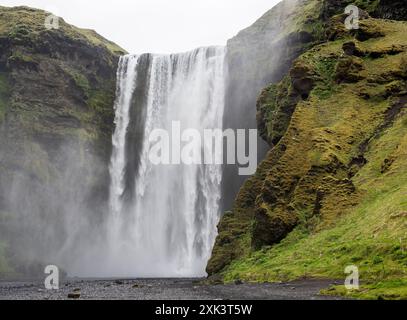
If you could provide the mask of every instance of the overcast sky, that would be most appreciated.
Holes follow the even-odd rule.
[[[1,0],[0,5],[7,6],[24,5],[44,9],[64,18],[67,22],[83,28],[93,29],[105,37],[115,42],[131,53],[142,53],[147,52],[160,53],[183,52],[200,46],[217,45],[223,45],[240,30],[250,25],[276,4],[280,0],[98,0],[94,1],[76,0]]]

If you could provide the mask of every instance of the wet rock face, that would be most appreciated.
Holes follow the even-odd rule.
[[[276,83],[282,79],[289,70],[294,59],[314,44],[323,41],[327,38],[334,41],[336,37],[342,37],[348,34],[344,26],[344,22],[347,16],[344,12],[347,5],[355,1],[329,0],[319,1],[285,0],[261,17],[255,24],[244,30],[228,41],[227,63],[229,70],[229,80],[227,85],[224,127],[229,128],[256,128],[256,123],[263,139],[266,125],[260,120],[262,111],[257,108],[257,113],[252,113],[254,104],[262,88],[271,83]],[[235,167],[225,166],[224,171],[222,191],[223,209],[230,210],[239,188],[244,183],[244,177],[238,177]],[[379,8],[388,12],[392,12],[394,5],[387,1],[367,1],[358,1],[360,20],[366,19]],[[271,125],[275,127],[276,136],[264,138],[270,144],[275,144],[281,137],[281,132],[287,124],[292,108],[292,102],[284,103],[286,112],[277,116],[281,121],[276,121]],[[303,77],[295,80],[295,87],[305,99],[313,84],[311,78]],[[369,38],[373,35],[380,36],[375,30],[368,30],[362,27],[358,34],[358,39]],[[258,144],[259,148],[258,158],[263,160],[268,148],[259,138]],[[326,24],[330,23],[332,16],[342,14],[334,24],[333,28],[327,28]],[[291,29],[292,25],[300,25],[297,30]],[[377,13],[375,17],[380,17],[382,13]],[[242,119],[241,114],[248,115]],[[393,18],[397,17],[392,13]]]
[[[8,105],[4,117],[3,127],[7,128],[6,135],[16,143],[28,138],[31,142],[39,145],[49,156],[52,162],[58,156],[57,151],[65,142],[77,139],[77,134],[83,130],[83,141],[99,156],[106,159],[109,153],[108,147],[113,125],[113,105],[115,82],[115,67],[117,58],[101,48],[94,48],[88,44],[81,42],[76,42],[62,35],[51,36],[46,32],[39,37],[35,47],[27,43],[21,43],[15,44],[14,40],[7,38],[3,40],[1,50],[3,54],[0,61],[4,77],[9,84]],[[43,47],[45,43],[52,44],[45,52]],[[94,144],[104,145],[104,148],[93,148]],[[94,137],[89,137],[94,131]]]
[[[373,0],[364,0],[360,1],[346,0],[326,0],[323,4],[323,9],[322,16],[324,19],[328,19],[334,15],[343,13],[346,6],[349,5],[357,5],[361,9],[367,11],[372,17],[377,18],[395,20],[407,20],[407,9],[406,4],[404,0],[381,0],[377,1]]]
[[[361,48],[353,41],[349,41],[349,42],[344,43],[342,47],[345,54],[345,55],[352,56],[354,55],[359,57],[363,57],[365,54]]]
[[[401,20],[399,21],[407,20],[407,9],[406,2],[403,0],[380,0],[378,6],[373,13],[372,16],[375,17],[386,19],[395,20]]]
[[[242,187],[236,199],[233,210],[222,219],[219,226],[219,235],[207,271],[212,274],[228,269],[228,265],[236,260],[245,261],[252,251],[271,246],[282,241],[296,228],[304,228],[312,232],[332,226],[338,217],[360,203],[363,193],[358,187],[357,176],[369,163],[367,152],[372,152],[370,143],[387,128],[391,127],[405,109],[406,71],[406,23],[371,18],[367,15],[361,20],[359,30],[347,31],[343,25],[343,15],[338,15],[327,21],[329,40],[310,49],[293,62],[289,71],[281,81],[271,84],[262,91],[257,102],[257,121],[260,135],[272,148],[258,168],[256,174],[248,179]],[[388,155],[379,166],[380,174],[386,174],[394,168],[395,158]],[[341,6],[341,2],[328,1],[326,3]]]
[[[287,234],[291,232],[297,224],[297,217],[294,215],[288,215],[287,217],[275,216],[269,214],[266,209],[262,208],[257,208],[254,218],[255,223],[253,231],[252,245],[253,249],[260,249],[266,244],[274,244],[279,242],[285,238]]]
[[[307,99],[309,94],[313,88],[315,84],[314,76],[315,76],[313,71],[306,65],[297,63],[291,68],[290,73],[291,83],[295,92],[299,94],[303,99]]]
[[[342,57],[338,62],[335,71],[335,78],[338,83],[346,82],[347,83],[355,83],[363,78],[360,73],[363,69],[363,62],[360,58],[354,57]]]
[[[124,51],[88,30],[81,30],[67,24],[61,19],[59,30],[47,30],[44,26],[45,12],[24,7],[8,8],[0,7],[0,192],[4,201],[0,201],[0,221],[5,214],[10,216],[6,226],[0,225],[0,240],[15,238],[12,233],[25,232],[18,228],[18,218],[26,209],[27,202],[32,202],[32,217],[36,215],[36,211],[51,222],[60,219],[58,215],[62,209],[55,204],[48,206],[51,198],[70,199],[62,181],[68,181],[66,175],[70,176],[70,181],[78,186],[71,186],[73,190],[87,190],[82,195],[98,211],[106,199],[108,180],[108,166],[114,115],[113,104],[115,95],[116,71],[119,55]],[[9,244],[14,250],[13,255],[18,256],[20,249],[24,250],[24,240]],[[13,188],[18,190],[23,201],[14,201]],[[75,184],[73,174],[68,174],[70,169],[79,176]]]
[[[264,15],[251,26],[241,31],[234,37],[228,41],[226,62],[228,66],[229,74],[226,89],[226,97],[225,114],[223,124],[225,128],[242,129],[256,129],[258,125],[256,118],[256,100],[262,89],[271,82],[277,82],[281,80],[289,69],[293,60],[305,50],[306,46],[315,41],[315,35],[306,28],[301,27],[293,32],[286,32],[298,14],[295,10],[297,4],[304,2],[303,0],[287,0],[280,3]],[[236,166],[225,166],[222,181],[222,205],[224,210],[231,210],[233,202],[239,189],[247,177],[238,175]],[[263,159],[269,146],[259,137],[258,142],[258,159]],[[310,25],[314,21],[310,17]]]
[[[5,80],[10,84],[8,95],[9,101],[2,126],[8,128],[7,133],[17,140],[27,134],[31,134],[37,138],[36,142],[41,143],[46,150],[46,143],[52,144],[53,150],[59,144],[58,140],[69,139],[72,135],[66,133],[70,130],[84,129],[89,133],[93,130],[97,137],[93,141],[110,139],[112,128],[113,111],[112,106],[114,97],[116,70],[118,55],[110,51],[106,46],[94,44],[81,35],[81,31],[63,23],[60,30],[47,30],[39,24],[44,12],[21,8],[14,9],[1,9],[1,14],[10,20],[10,25],[4,26],[10,30],[0,35],[0,70]],[[22,118],[31,118],[36,120],[36,126],[31,122],[23,122]],[[24,17],[21,24],[13,25],[13,19],[18,21],[19,17]],[[96,150],[105,156],[109,150]],[[18,128],[19,133],[12,128]]]

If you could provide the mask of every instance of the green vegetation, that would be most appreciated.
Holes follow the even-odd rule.
[[[8,106],[9,91],[9,87],[7,77],[8,76],[4,73],[0,73],[0,123],[2,123],[4,119]]]
[[[76,86],[81,90],[84,95],[86,99],[88,99],[90,94],[91,88],[91,87],[87,78],[84,74],[79,71],[72,69],[67,69],[66,71],[69,73],[75,83]]]
[[[48,31],[44,26],[45,20],[51,13],[45,11],[22,6],[9,8],[0,6],[0,35],[6,35],[17,44],[22,44],[33,43],[40,37],[42,33],[52,32],[65,34],[64,35],[69,38],[78,41],[84,41],[94,46],[104,47],[114,55],[126,53],[124,50],[112,42],[105,39],[92,30],[77,28],[67,23],[61,18],[59,18],[59,30],[54,30]]]
[[[376,10],[380,3],[380,0],[356,0],[352,3],[360,8],[367,11],[368,12],[372,12]]]
[[[407,299],[407,261],[407,171],[407,115],[405,107],[406,82],[404,61],[407,55],[407,23],[368,19],[361,22],[361,29],[353,35],[337,33],[336,39],[310,49],[294,62],[289,75],[280,83],[271,85],[263,91],[258,103],[258,119],[265,127],[263,135],[273,147],[255,175],[248,180],[239,193],[234,209],[220,223],[218,239],[208,269],[210,273],[220,272],[226,282],[240,280],[260,282],[267,281],[287,281],[303,277],[345,279],[345,266],[358,265],[362,285],[359,291],[347,292],[340,285],[322,292],[326,294],[344,294],[359,298]],[[277,130],[274,122],[285,116],[289,118],[287,124]],[[354,42],[354,51],[344,52]],[[291,101],[292,109],[287,108],[287,101]]]
[[[285,31],[286,34],[296,33],[304,31],[313,34],[316,40],[321,40],[324,34],[323,30],[324,28],[324,24],[320,18],[320,14],[323,7],[323,1],[313,0],[305,0],[301,6],[297,6],[294,11],[293,18],[286,22],[287,24]]]
[[[265,120],[266,121],[258,121],[258,127],[260,131],[260,136],[272,145],[276,144],[283,136],[289,124],[291,116],[296,104],[296,96],[293,92],[293,89],[289,77],[285,77],[279,84],[273,84],[263,90],[259,98],[257,106],[257,112],[258,110],[257,118]]]
[[[126,53],[126,51],[111,41],[108,40],[99,35],[98,33],[93,30],[85,29],[78,29],[80,32],[82,34],[93,44],[97,46],[104,46],[110,51],[115,54],[120,55],[122,55]]]
[[[118,57],[124,50],[90,30],[82,30],[59,20],[59,29],[47,30],[44,25],[45,20],[51,13],[26,7],[9,8],[0,6],[0,38],[2,38],[0,62],[0,121],[1,141],[0,188],[5,194],[10,188],[8,184],[16,171],[25,177],[32,186],[32,191],[39,190],[61,177],[62,171],[54,157],[59,157],[61,147],[68,145],[76,150],[78,163],[74,164],[82,168],[93,160],[92,170],[99,173],[97,175],[86,169],[84,180],[87,184],[86,188],[103,192],[105,187],[105,171],[109,159],[113,118],[114,112],[113,108]],[[5,210],[18,210],[5,207],[6,203],[0,200],[0,276],[12,271],[14,260],[6,262],[6,257],[16,255],[4,236],[5,230],[9,231],[9,226],[5,222]]]
[[[14,62],[26,64],[36,64],[34,57],[22,53],[18,51],[16,51],[13,55],[9,57],[8,62]]]
[[[278,245],[251,254],[246,258],[234,262],[225,272],[225,281],[231,281],[237,279],[244,279],[250,281],[272,281],[291,280],[301,277],[322,277],[344,279],[344,268],[348,265],[356,264],[360,270],[361,281],[375,282],[402,279],[407,278],[407,236],[405,231],[407,227],[407,202],[405,196],[407,192],[407,174],[403,168],[407,163],[406,157],[394,171],[382,180],[375,181],[373,185],[369,185],[371,180],[367,180],[365,185],[361,185],[362,189],[366,188],[366,195],[361,203],[337,221],[333,227],[318,231],[309,231],[305,226],[300,226]],[[383,150],[381,156],[374,152],[368,156],[375,168],[372,173],[368,166],[359,175],[359,179],[364,179],[371,174],[380,175],[380,168],[381,158],[389,154],[396,143],[393,139],[400,135],[406,137],[407,129],[401,127],[401,118],[396,128],[390,130],[376,143],[382,147],[388,146],[387,150]],[[407,149],[407,141],[405,137],[402,145],[398,147],[406,153]],[[393,144],[386,145],[393,140]]]
[[[361,284],[359,290],[348,290],[343,286],[334,286],[328,289],[321,291],[321,294],[328,295],[338,295],[352,298],[372,300],[407,300],[407,282],[404,278],[399,280],[392,280],[382,281],[374,283],[369,284],[369,281],[365,284]]]
[[[328,98],[332,95],[334,87],[334,80],[335,68],[338,60],[334,57],[327,57],[323,58],[315,63],[315,68],[317,72],[321,77],[320,81],[318,83],[313,92],[318,98],[323,100]]]

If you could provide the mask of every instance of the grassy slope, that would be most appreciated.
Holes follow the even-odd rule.
[[[19,26],[22,27],[26,27],[38,34],[44,31],[44,22],[46,18],[50,13],[42,10],[34,9],[25,6],[17,7],[8,7],[0,6],[0,32],[1,35],[6,35],[14,32],[15,28]],[[75,40],[84,40],[96,46],[103,46],[113,53],[117,54],[121,54],[125,53],[125,50],[121,48],[114,43],[104,38],[92,30],[77,28],[67,23],[60,17],[59,24],[60,29],[68,37]],[[31,33],[31,37],[36,36]]]
[[[363,70],[359,72],[362,78],[354,83],[336,83],[333,78],[335,72],[334,68],[342,53],[341,46],[350,39],[342,39],[319,46],[304,54],[296,63],[311,66],[317,80],[309,99],[298,104],[286,134],[281,141],[288,147],[281,160],[292,171],[305,172],[305,167],[312,165],[321,167],[326,166],[334,156],[343,163],[350,163],[352,157],[357,157],[364,140],[368,138],[368,147],[364,155],[368,163],[360,169],[351,180],[357,191],[351,195],[343,194],[339,187],[324,199],[320,216],[312,216],[298,204],[307,202],[307,190],[298,190],[292,205],[296,208],[300,224],[281,243],[253,253],[250,249],[250,234],[239,234],[243,257],[234,262],[223,273],[226,282],[241,279],[251,281],[277,281],[295,279],[301,277],[324,277],[345,279],[344,268],[353,264],[359,267],[363,285],[361,291],[348,293],[340,287],[332,289],[330,293],[339,293],[368,298],[382,297],[393,298],[407,298],[407,171],[407,114],[404,108],[388,129],[383,126],[387,111],[397,98],[388,94],[393,86],[402,86],[405,94],[405,83],[397,79],[391,79],[391,75],[405,73],[407,23],[370,20],[366,23],[372,28],[380,27],[387,36],[368,40],[359,44],[363,50],[371,52],[385,52],[394,45],[404,46],[404,53],[377,56],[367,55],[362,60]],[[324,180],[314,182],[324,188]],[[263,162],[257,175],[261,175],[262,167],[267,166]],[[303,149],[305,156],[299,155],[298,151]],[[246,219],[246,223],[250,223],[250,217],[243,215]],[[348,140],[357,140],[349,145]],[[273,152],[278,153],[278,145]],[[325,174],[324,179],[332,178]]]

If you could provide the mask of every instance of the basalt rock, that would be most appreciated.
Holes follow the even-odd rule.
[[[353,41],[349,41],[349,42],[344,43],[342,47],[345,54],[349,56],[353,56],[362,57],[365,55],[365,52],[361,49],[359,45]]]
[[[335,80],[339,83],[345,82],[349,83],[353,83],[358,81],[362,79],[363,77],[360,72],[363,70],[363,62],[360,58],[354,57],[341,57],[338,61],[335,70]]]

